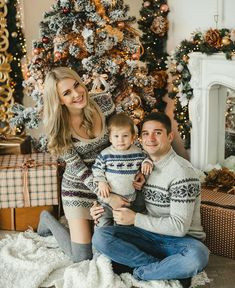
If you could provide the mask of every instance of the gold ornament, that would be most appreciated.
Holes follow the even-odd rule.
[[[1,13],[0,22],[0,80],[1,84],[0,105],[0,134],[13,132],[9,125],[9,121],[12,117],[12,113],[10,110],[14,102],[13,94],[13,90],[11,87],[11,80],[9,74],[11,70],[10,63],[13,60],[12,55],[6,52],[9,46],[9,42],[8,37],[9,37],[9,33],[7,29],[7,19],[6,21],[8,11],[7,6],[7,2],[2,0],[0,2]]]
[[[230,40],[229,36],[224,36],[222,39],[222,44],[225,46],[229,45],[231,42],[231,38]]]

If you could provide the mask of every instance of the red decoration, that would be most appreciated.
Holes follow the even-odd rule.
[[[169,6],[166,4],[162,4],[160,7],[160,11],[163,12],[167,12],[169,10]]]
[[[40,64],[43,60],[42,58],[37,58],[34,63],[36,64]]]
[[[63,8],[63,13],[66,14],[68,14],[70,11],[70,9],[66,7]]]
[[[49,42],[49,38],[45,36],[42,38],[42,42],[45,44],[47,44]]]

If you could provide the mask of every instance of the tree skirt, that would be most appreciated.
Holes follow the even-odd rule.
[[[133,287],[142,288],[181,288],[180,282],[176,280],[166,281],[138,281],[128,273],[124,273],[119,276],[113,273],[111,262],[107,258],[102,255],[95,260],[87,260],[80,263],[73,264],[57,245],[53,236],[43,238],[31,231],[26,231],[18,234],[10,235],[0,241],[0,287],[9,288],[28,288],[49,287],[53,285],[57,288],[111,288],[129,288]],[[202,285],[210,281],[204,271],[193,278],[192,287],[196,287]]]

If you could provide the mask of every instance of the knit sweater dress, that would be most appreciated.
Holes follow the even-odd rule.
[[[73,147],[68,150],[61,158],[66,164],[65,170],[63,175],[61,191],[62,197],[62,202],[65,215],[67,219],[74,219],[79,218],[92,219],[90,215],[89,210],[96,198],[94,183],[91,168],[94,163],[95,159],[100,152],[109,145],[109,138],[106,124],[108,119],[115,111],[115,107],[110,95],[105,93],[102,93],[91,96],[91,100],[100,114],[102,121],[102,131],[100,135],[93,139],[86,139],[82,138],[77,135],[73,135]]]
[[[139,213],[136,214],[134,226],[156,233],[166,235],[181,237],[187,234],[202,240],[205,238],[205,234],[201,225],[200,208],[200,202],[201,198],[200,193],[200,181],[191,163],[176,154],[172,148],[167,155],[158,161],[154,162],[154,167],[152,172],[144,186],[143,190],[147,213],[146,215]]]

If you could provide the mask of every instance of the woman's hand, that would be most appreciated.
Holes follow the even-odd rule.
[[[145,178],[143,174],[140,172],[138,172],[135,177],[135,180],[133,182],[133,187],[137,190],[141,190],[145,182]]]
[[[90,214],[93,219],[95,224],[98,224],[99,222],[99,220],[98,220],[102,215],[104,211],[104,209],[96,200],[93,205],[90,209]]]

